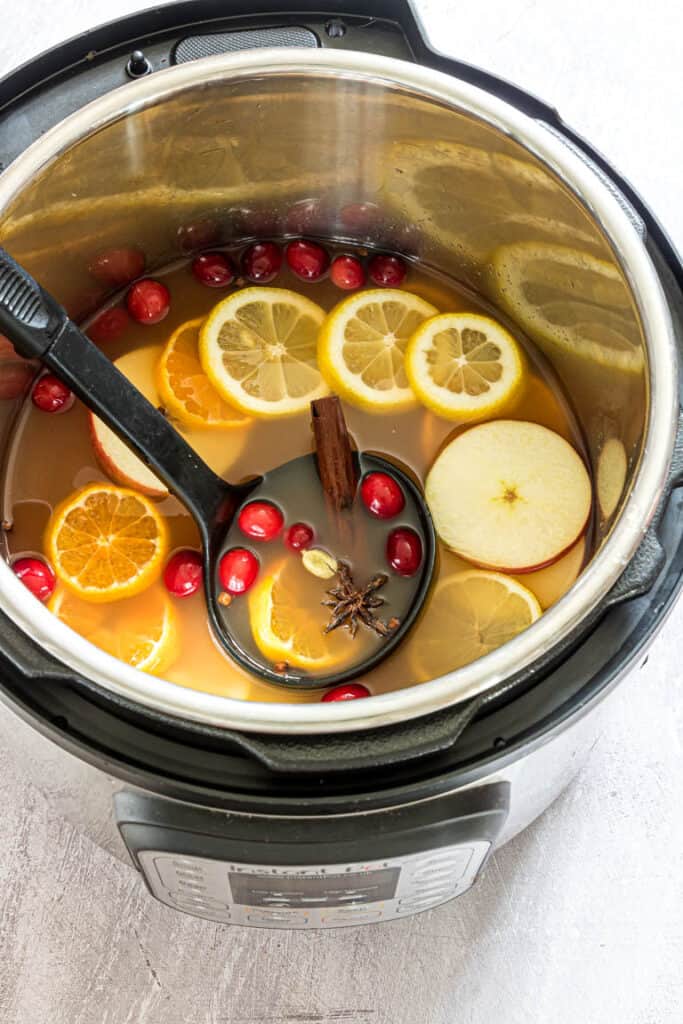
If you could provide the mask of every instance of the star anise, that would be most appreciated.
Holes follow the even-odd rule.
[[[385,599],[376,592],[387,583],[388,577],[384,574],[377,574],[362,588],[357,587],[354,583],[350,568],[346,563],[339,561],[338,568],[339,585],[327,591],[331,599],[321,602],[324,606],[332,608],[331,617],[323,632],[328,633],[342,625],[355,637],[360,623],[375,631],[379,636],[388,637],[400,623],[393,617],[388,624],[374,614],[374,610],[385,603]]]

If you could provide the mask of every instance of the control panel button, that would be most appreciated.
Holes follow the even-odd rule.
[[[252,924],[275,925],[279,924],[294,927],[303,927],[308,924],[308,918],[295,912],[289,911],[280,911],[260,909],[247,914],[245,919]]]
[[[333,926],[359,924],[375,922],[380,921],[384,916],[382,910],[374,910],[363,907],[358,909],[344,908],[327,912],[321,917],[321,923]]]

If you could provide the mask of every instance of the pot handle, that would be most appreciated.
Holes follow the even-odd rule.
[[[228,485],[210,469],[164,417],[70,319],[56,299],[46,291],[0,246],[0,329],[14,345],[21,356],[42,361],[142,459],[192,511],[200,526],[211,519],[227,495]]]

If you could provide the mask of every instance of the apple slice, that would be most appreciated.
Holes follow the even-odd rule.
[[[598,505],[603,518],[606,522],[611,518],[621,498],[626,480],[628,465],[628,460],[623,443],[615,437],[611,437],[605,443],[598,457],[597,463],[596,486]]]
[[[583,461],[573,447],[557,433],[536,423],[513,420],[495,420],[472,427],[456,437],[437,458],[426,480],[426,497],[438,535],[447,547],[480,567],[518,574],[531,572],[555,561],[574,544],[587,527],[592,503],[591,482]]]
[[[168,495],[168,489],[148,467],[94,414],[89,413],[90,432],[96,456],[102,468],[112,480],[122,485],[130,487],[152,497],[164,497]],[[135,384],[144,396],[155,405],[160,404],[155,382],[155,373],[162,346],[148,346],[128,353],[116,360],[114,365]]]

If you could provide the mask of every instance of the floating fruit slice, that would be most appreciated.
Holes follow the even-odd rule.
[[[530,242],[498,247],[492,257],[493,273],[499,300],[521,326],[542,344],[547,343],[605,367],[636,373],[641,371],[644,364],[638,324],[623,278],[617,267],[586,252],[552,244]]]
[[[199,318],[183,324],[175,330],[164,349],[158,365],[156,376],[158,391],[165,408],[183,424],[200,429],[221,429],[244,425],[247,419],[242,412],[225,402],[210,382],[201,365],[198,352],[199,332],[204,318]]]
[[[409,342],[405,363],[408,379],[416,396],[430,410],[447,419],[468,421],[493,415],[512,400],[518,392],[523,379],[523,359],[517,342],[502,325],[487,317],[470,313],[445,313],[428,320],[419,327]]]
[[[325,617],[312,615],[309,608],[319,606],[326,584],[314,580],[296,560],[283,564],[253,587],[248,599],[249,617],[254,641],[263,655],[275,664],[285,662],[289,665],[313,672],[322,671],[347,659],[351,645],[338,633],[324,634]],[[313,601],[305,600],[312,595]]]
[[[313,302],[293,291],[268,287],[255,287],[237,291],[216,306],[200,330],[199,355],[205,372],[216,389],[225,400],[247,414],[257,417],[287,416],[305,411],[311,401],[329,392],[318,368],[316,353],[317,336],[325,315],[323,310]]]
[[[540,617],[541,609],[536,597],[523,585],[499,573],[476,570],[466,570],[447,577],[437,585],[424,618],[424,626],[419,627],[411,646],[411,655],[420,679],[433,679],[463,666],[491,652],[516,636]]]
[[[178,654],[177,617],[171,601],[158,586],[154,586],[141,595],[119,602],[113,609],[83,600],[63,588],[56,592],[49,605],[49,609],[76,632],[108,653],[142,671],[161,675],[172,663]]]
[[[567,441],[547,428],[534,423],[512,420],[497,420],[473,427],[456,437],[437,458],[426,480],[426,497],[437,532],[445,544],[463,557],[483,567],[518,573],[528,572],[553,562],[573,545],[586,528],[591,508],[591,483],[582,459]]]
[[[86,600],[97,602],[113,601],[132,596],[144,590],[159,577],[168,547],[167,529],[158,511],[149,499],[130,490],[106,484],[93,484],[73,494],[55,509],[48,524],[45,540],[46,552],[60,581],[74,593]]]
[[[628,461],[624,445],[618,438],[612,437],[607,440],[600,452],[597,463],[596,484],[597,496],[601,514],[604,520],[609,520],[614,512],[622,495],[627,475]]]
[[[350,403],[371,412],[398,411],[416,406],[416,400],[406,374],[404,356],[409,339],[423,322],[437,313],[436,307],[410,292],[391,288],[378,288],[354,294],[337,305],[326,317],[319,337],[318,358],[323,375],[330,387]]]
[[[92,442],[98,461],[106,474],[117,483],[134,489],[152,497],[165,497],[169,492],[161,480],[128,447],[116,434],[91,412],[89,412],[89,423]],[[158,359],[158,349],[153,345],[131,351],[115,361],[114,365],[129,379],[133,381],[144,396],[155,405],[159,402],[153,383],[153,369]]]

